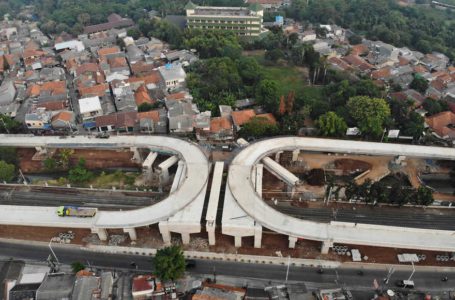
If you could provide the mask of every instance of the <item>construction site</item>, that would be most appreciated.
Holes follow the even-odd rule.
[[[156,248],[171,244],[182,244],[184,249],[209,252],[330,259],[341,261],[353,260],[346,253],[361,253],[360,260],[370,262],[396,262],[399,253],[415,253],[425,258],[418,262],[423,265],[453,265],[455,261],[450,255],[455,249],[451,186],[446,186],[455,155],[453,149],[433,147],[408,146],[322,139],[289,137],[264,140],[239,149],[229,164],[221,161],[209,162],[209,154],[196,144],[180,139],[157,136],[119,136],[106,140],[84,137],[62,140],[56,137],[4,137],[5,146],[16,147],[20,157],[19,166],[27,183],[1,185],[0,237],[71,243]],[[401,186],[412,189],[430,185],[435,201],[426,207],[411,204],[369,203],[358,197],[347,197],[346,187],[383,181],[385,187]],[[120,171],[126,175],[114,185],[95,186],[93,181],[73,185],[57,178],[47,178],[49,157],[59,161],[64,153],[69,154],[69,165],[80,164],[80,159],[84,158],[84,167],[96,175],[105,176]],[[64,217],[56,215],[56,206],[71,205],[97,208],[96,213],[87,218]],[[439,194],[447,197],[440,201]]]

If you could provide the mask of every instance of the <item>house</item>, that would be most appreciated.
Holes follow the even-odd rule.
[[[195,300],[219,299],[225,299],[240,300],[244,299],[246,292],[246,288],[239,288],[220,284],[216,284],[204,282],[202,285],[202,290],[197,290],[192,299]]]
[[[225,116],[223,117],[224,116],[220,117],[212,118],[210,124],[210,131],[208,135],[208,140],[220,141],[233,140],[234,138],[234,134],[233,125],[230,117]]]
[[[17,90],[14,84],[11,80],[7,80],[3,81],[0,87],[0,106],[3,106],[11,104],[15,99]]]
[[[196,136],[198,140],[205,140],[207,135],[210,131],[211,117],[211,111],[206,111],[195,115],[194,117],[193,124],[194,127],[196,132]]]
[[[72,130],[76,128],[75,120],[75,116],[73,112],[69,111],[61,111],[53,116],[51,120],[51,125],[53,129],[58,130]]]
[[[101,106],[100,98],[97,96],[93,97],[91,97],[83,98],[79,99],[79,106],[80,114],[83,120],[84,126],[85,127],[93,127],[88,125],[94,125],[93,122],[95,118],[96,117],[102,115],[103,113]]]
[[[220,115],[222,117],[229,117],[230,119],[232,111],[232,107],[228,105],[219,105]]]
[[[113,73],[119,73],[123,75],[128,76],[130,75],[130,69],[128,65],[127,61],[125,57],[117,56],[118,57],[114,57],[107,59],[107,62],[109,66],[108,74]],[[106,74],[106,69],[105,72]]]
[[[163,87],[162,80],[160,73],[157,71],[152,71],[152,72],[148,74],[145,76],[133,76],[128,79],[127,78],[127,82],[131,84],[132,88],[135,90],[141,86],[141,85],[145,85],[149,91],[150,90],[151,90]]]
[[[142,85],[134,92],[134,96],[136,104],[138,107],[142,104],[145,103],[152,104],[156,102],[151,98],[145,85]]]
[[[445,111],[429,117],[425,118],[426,123],[439,137],[444,139],[455,140],[455,113],[449,111]]]
[[[0,87],[0,113],[8,116],[15,117],[18,110],[19,110],[20,104],[17,99],[18,91],[15,86],[13,82],[9,80],[5,80]]]
[[[183,69],[181,64],[177,63],[178,64],[167,64],[164,66],[159,67],[158,69],[164,81],[166,88],[166,89],[171,90],[175,88],[180,87],[185,83],[186,75],[185,71]]]
[[[315,31],[313,30],[305,30],[303,33],[299,34],[299,38],[300,38],[302,42],[311,42],[316,40],[317,36]]]
[[[82,300],[93,299],[92,295],[96,294],[98,289],[99,284],[99,280],[97,277],[93,276],[78,276],[74,284],[74,287],[71,298],[73,300]]]
[[[36,299],[36,293],[41,283],[30,283],[26,284],[16,284],[9,292],[9,300],[13,300]]]
[[[79,95],[82,97],[96,97],[94,96],[102,97],[110,93],[109,86],[108,84],[104,83],[100,84],[98,84],[91,86],[86,86],[88,87],[83,86],[79,86],[78,89]]]
[[[138,47],[137,47],[134,43],[127,46],[126,49],[128,60],[130,64],[133,64],[143,60],[144,58],[144,52]]]
[[[26,127],[30,130],[48,130],[52,129],[51,123],[52,113],[49,111],[47,111],[43,108],[36,108],[31,111],[25,115],[25,123]]]
[[[166,111],[163,107],[162,109],[154,110],[146,112],[142,112],[138,113],[138,117],[140,129],[142,132],[162,134],[167,134],[167,124],[168,120]]]
[[[71,299],[75,278],[74,274],[56,273],[54,274],[47,274],[44,280],[38,289],[36,293],[36,299],[39,300],[44,299],[48,300],[52,300]]]
[[[67,49],[73,50],[79,52],[80,52],[86,49],[85,48],[84,44],[80,41],[76,40],[72,40],[70,41],[66,41],[58,43],[55,44],[54,47],[57,52]]]
[[[94,25],[86,26],[84,29],[84,33],[89,34],[95,33],[98,32],[105,31],[116,28],[121,28],[130,27],[134,25],[134,23],[131,19],[127,18],[123,18],[119,15],[114,13],[110,15],[109,14],[108,18],[108,22]]]
[[[434,52],[430,54],[426,54],[421,60],[421,62],[427,66],[430,70],[437,71],[443,71],[446,69],[449,62],[449,58],[445,55],[441,53],[435,52]]]
[[[242,125],[246,123],[256,116],[255,110],[251,109],[245,109],[247,110],[233,111],[231,114],[234,127],[235,130],[238,131],[240,130]]]
[[[138,116],[136,111],[129,111],[127,112],[120,112],[108,115],[99,116],[95,118],[95,122],[97,129],[101,132],[110,131],[127,132],[131,132],[135,130],[138,124]]]
[[[188,50],[184,49],[184,50],[169,51],[163,54],[165,58],[168,63],[173,63],[177,62],[182,64],[183,66],[187,66],[198,60],[198,57],[192,52]]]
[[[117,111],[136,111],[137,107],[135,98],[135,94],[131,84],[123,81],[112,81],[111,86],[113,93],[114,97],[114,101]]]
[[[367,59],[369,63],[378,67],[392,66],[399,62],[398,57],[400,50],[392,45],[385,43],[381,41],[376,41],[364,40],[362,43],[366,44],[370,50],[369,54],[367,55]]]
[[[132,287],[132,293],[133,299],[138,300],[143,300],[150,298],[155,290],[155,277],[150,275],[141,275],[133,278]]]
[[[193,132],[193,118],[196,113],[191,100],[182,100],[178,101],[174,100],[165,100],[165,104],[168,111],[169,127],[169,131],[172,133],[179,133],[184,134]]]

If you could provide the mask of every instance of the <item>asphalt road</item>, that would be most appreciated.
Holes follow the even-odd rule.
[[[386,210],[383,208],[366,208],[358,207],[354,210],[350,209],[338,209],[335,211],[331,208],[302,208],[291,206],[274,205],[273,208],[288,215],[303,219],[320,222],[327,222],[334,221],[371,224],[420,228],[446,230],[455,230],[455,211],[447,210],[442,213],[430,213],[424,210],[420,212],[397,208],[389,208]]]
[[[96,191],[66,190],[67,189],[51,189],[53,190],[27,187],[13,188],[0,186],[0,205],[16,205],[39,206],[51,206],[72,205],[90,207],[96,207],[105,210],[117,210],[121,209],[126,210],[152,205],[156,203],[161,199],[160,195],[153,195],[145,193],[135,193]]]
[[[308,290],[314,290],[319,288],[344,286],[354,291],[373,291],[373,280],[377,279],[378,283],[383,284],[382,280],[387,274],[387,269],[381,268],[372,270],[364,269],[364,275],[358,275],[359,268],[351,268],[327,269],[321,274],[317,273],[317,268],[291,266],[289,272],[289,281],[296,282],[304,282]],[[87,262],[92,266],[108,269],[134,269],[131,263],[135,263],[140,271],[152,271],[153,265],[150,257],[130,255],[118,255],[90,252],[76,248],[71,248],[55,245],[53,249],[60,263],[69,264],[76,261]],[[218,275],[284,281],[286,274],[286,266],[215,261],[196,260],[196,266],[188,271],[195,274],[207,274],[212,277],[214,272]],[[437,292],[455,290],[455,272],[430,272],[416,271],[413,277],[416,286],[416,290]],[[0,254],[4,259],[9,257],[37,261],[45,261],[50,253],[49,247],[31,245],[0,242]],[[409,270],[393,272],[388,284],[383,287],[393,287],[395,281],[409,278],[412,270],[410,265]],[[441,282],[442,276],[448,276],[449,282]]]

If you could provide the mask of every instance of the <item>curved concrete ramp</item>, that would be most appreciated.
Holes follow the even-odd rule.
[[[179,188],[162,201],[152,206],[130,211],[101,211],[93,218],[64,218],[56,216],[56,207],[3,206],[0,207],[0,224],[31,226],[40,226],[86,228],[131,228],[154,224],[160,221],[165,220],[184,208],[202,193],[204,193],[209,173],[209,166],[207,157],[197,145],[180,139],[160,136],[115,136],[108,139],[99,139],[92,137],[77,136],[73,138],[45,137],[6,135],[0,135],[1,146],[21,147],[64,148],[74,148],[109,149],[134,147],[139,148],[148,148],[155,152],[176,155],[186,164],[185,178]]]
[[[288,216],[277,211],[265,203],[256,192],[252,182],[254,166],[265,156],[280,151],[292,151],[298,149],[310,151],[348,153],[375,155],[401,155],[415,157],[455,160],[455,149],[449,148],[415,146],[379,143],[361,142],[340,140],[294,137],[284,137],[261,141],[253,144],[243,150],[235,157],[230,166],[228,178],[228,188],[239,205],[248,215],[263,226],[294,239],[299,238],[322,241],[328,244],[339,243],[404,248],[446,251],[455,251],[455,231],[431,230],[386,226],[334,222],[328,223],[321,223],[303,220]]]

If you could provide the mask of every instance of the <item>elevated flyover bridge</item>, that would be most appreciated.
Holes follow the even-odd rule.
[[[225,200],[225,207],[231,207],[230,211],[236,211],[228,217],[229,212],[223,212],[222,232],[235,237],[236,246],[240,246],[242,237],[254,236],[255,247],[261,247],[262,226],[289,237],[289,246],[294,248],[298,239],[308,239],[322,242],[322,252],[327,253],[334,243],[415,249],[442,251],[455,251],[455,230],[443,230],[379,225],[345,222],[319,222],[287,215],[276,210],[263,201],[260,190],[256,187],[262,185],[261,181],[264,158],[285,151],[293,151],[293,161],[298,155],[299,151],[312,151],[332,153],[417,157],[432,159],[455,160],[455,149],[449,148],[393,144],[299,137],[283,137],[260,141],[250,145],[241,151],[234,159],[229,168]]]
[[[107,139],[99,139],[88,136],[78,136],[65,138],[50,136],[42,137],[26,135],[0,135],[0,146],[13,147],[36,148],[38,152],[44,153],[49,149],[63,148],[80,149],[98,149],[111,150],[127,148],[136,153],[138,149],[143,148],[170,154],[176,157],[173,161],[178,164],[178,174],[177,183],[173,184],[173,189],[167,198],[153,205],[137,209],[125,211],[100,211],[92,218],[59,217],[56,213],[56,207],[3,205],[0,210],[0,224],[11,225],[74,228],[86,228],[91,229],[93,233],[97,233],[102,241],[107,239],[107,229],[121,229],[130,234],[131,239],[136,239],[135,228],[167,221],[178,213],[186,212],[194,215],[184,220],[194,220],[185,224],[177,224],[182,228],[186,228],[184,232],[174,231],[173,223],[166,227],[167,235],[173,232],[182,233],[186,238],[190,229],[191,233],[200,231],[200,212],[189,209],[194,201],[204,200],[209,174],[209,163],[205,154],[196,144],[175,138],[160,136],[114,136]]]

